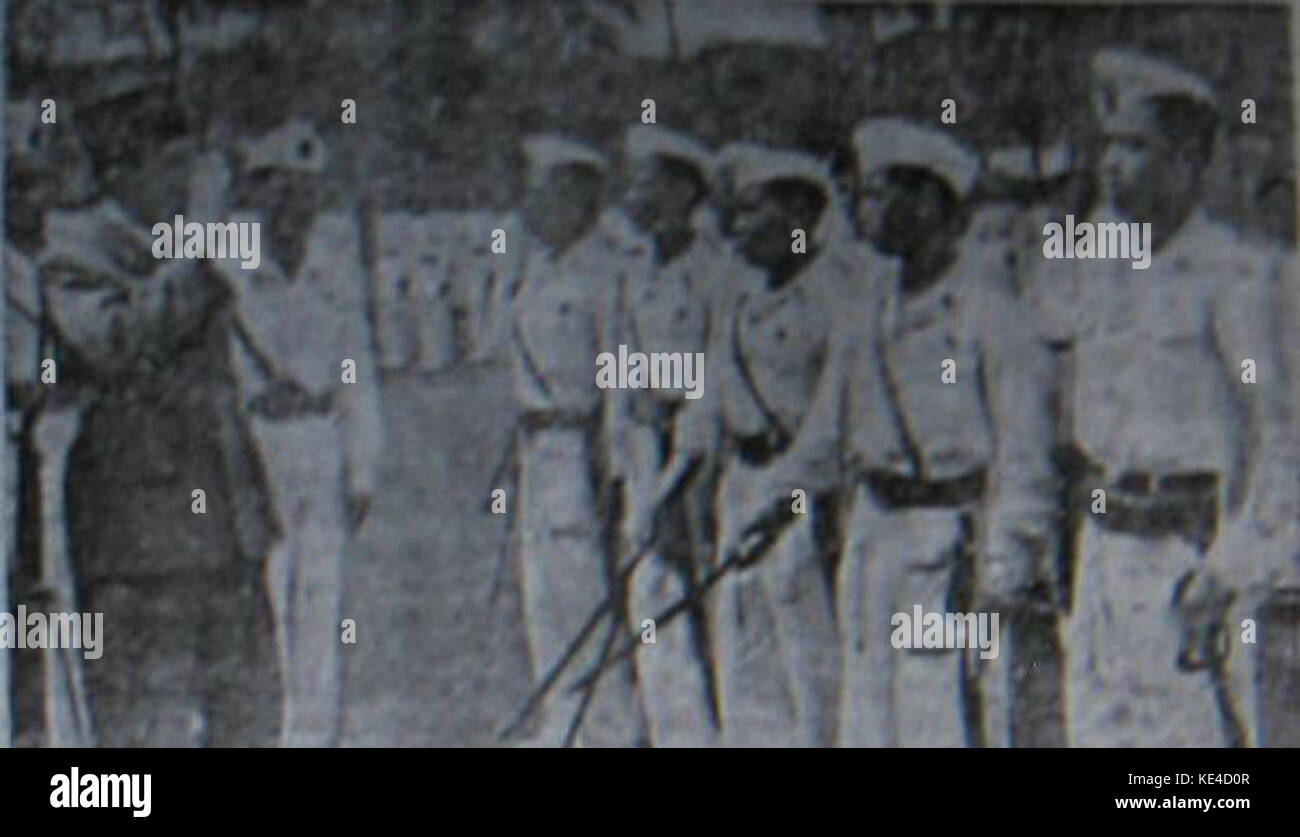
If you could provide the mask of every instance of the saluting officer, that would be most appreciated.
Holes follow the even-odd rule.
[[[39,258],[49,317],[64,351],[58,381],[82,384],[93,392],[67,460],[67,513],[70,553],[80,611],[105,613],[102,657],[84,662],[85,683],[99,744],[109,746],[271,746],[279,730],[280,674],[276,659],[272,612],[264,583],[263,562],[271,528],[257,455],[237,407],[235,382],[229,359],[232,319],[227,292],[202,261],[155,262],[147,229],[109,201],[87,209],[53,211],[48,215],[46,245]],[[194,489],[206,491],[205,513],[195,513]]]

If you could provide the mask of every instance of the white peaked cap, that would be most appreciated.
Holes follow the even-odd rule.
[[[858,170],[863,174],[896,166],[906,166],[926,169],[935,173],[951,185],[960,197],[968,196],[980,169],[979,156],[965,144],[944,132],[903,118],[881,117],[866,120],[858,125],[852,135],[852,146]]]
[[[581,142],[555,134],[540,134],[527,137],[522,141],[521,146],[530,168],[533,172],[541,173],[558,166],[573,164],[588,165],[602,172],[608,171],[608,164],[604,156]]]
[[[272,130],[256,138],[240,141],[239,146],[242,153],[245,168],[250,171],[269,168],[316,173],[324,172],[329,160],[329,154],[324,139],[310,122],[295,117],[283,123]]]
[[[720,166],[731,186],[737,189],[782,179],[797,179],[812,183],[824,191],[829,199],[833,193],[829,171],[824,163],[809,153],[795,150],[778,150],[755,144],[745,143],[734,143],[723,148],[718,156]]]
[[[627,160],[639,160],[654,157],[676,159],[691,163],[701,170],[701,174],[709,175],[714,164],[714,155],[705,145],[683,133],[653,124],[636,123],[628,127],[624,135],[624,154]]]
[[[1133,49],[1109,48],[1095,53],[1092,63],[1094,83],[1094,104],[1098,116],[1104,121],[1120,119],[1147,100],[1155,97],[1182,96],[1198,102],[1217,112],[1218,102],[1210,85],[1202,78],[1166,60],[1154,57]]]

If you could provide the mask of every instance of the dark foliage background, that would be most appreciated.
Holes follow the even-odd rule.
[[[1075,142],[1081,167],[1088,149],[1087,56],[1104,43],[1136,44],[1177,60],[1214,80],[1231,123],[1214,201],[1219,212],[1251,232],[1289,239],[1294,228],[1288,11],[1284,5],[1245,3],[1175,6],[956,5],[943,21],[928,6],[823,5],[824,46],[716,41],[686,56],[674,31],[662,59],[631,55],[620,48],[619,22],[635,24],[654,2],[475,0],[424,3],[420,0],[291,0],[273,5],[219,0],[19,0],[9,5],[13,99],[55,98],[94,160],[101,183],[118,167],[133,171],[167,139],[216,127],[238,135],[297,114],[314,122],[350,163],[345,169],[386,207],[508,207],[517,191],[516,140],[527,131],[555,128],[603,142],[639,116],[642,98],[656,99],[659,122],[691,131],[713,143],[742,139],[805,147],[828,156],[856,121],[869,114],[888,111],[937,120],[942,99],[958,102],[958,131],[986,150],[1015,143]],[[360,125],[343,127],[337,117],[343,97],[358,101]],[[1239,124],[1240,101],[1248,96],[1257,102],[1258,124]],[[913,31],[887,32],[880,15],[908,21]],[[182,21],[188,21],[187,49],[171,49]],[[677,0],[698,16],[710,8],[701,0]]]

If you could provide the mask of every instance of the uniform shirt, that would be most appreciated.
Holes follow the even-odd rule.
[[[596,358],[603,351],[617,352],[617,321],[620,259],[595,230],[558,254],[534,240],[526,242],[517,294],[514,299],[514,326],[513,330],[516,394],[525,410],[585,413],[597,407],[601,392],[595,384]]]
[[[836,394],[840,383],[833,360],[838,357],[843,319],[835,310],[843,279],[844,263],[835,251],[828,249],[815,256],[812,263],[783,287],[772,291],[762,285],[761,273],[738,260],[726,268],[732,279],[720,296],[735,302],[712,338],[706,359],[705,396],[688,408],[693,437],[704,438],[709,432],[699,429],[700,421],[712,421],[714,438],[751,439],[771,435],[778,425],[789,437],[787,448],[760,466],[774,481],[812,492],[836,486],[839,477],[840,431]]]
[[[626,472],[639,484],[653,485],[664,453],[660,448],[661,439],[671,438],[672,450],[678,454],[707,456],[715,452],[715,438],[692,408],[714,394],[717,382],[710,380],[710,361],[720,343],[715,337],[728,316],[719,303],[734,277],[737,265],[730,253],[705,231],[698,231],[689,246],[668,264],[658,265],[653,260],[653,240],[635,229],[620,213],[607,219],[604,226],[614,247],[621,253],[627,267],[621,271],[623,304],[619,324],[619,342],[629,345],[629,351],[703,353],[705,364],[696,370],[703,393],[700,399],[686,399],[684,389],[629,390],[620,394],[617,409],[625,436],[618,441],[627,452]]]
[[[630,350],[649,352],[707,353],[709,332],[713,325],[713,290],[719,278],[715,274],[720,261],[698,239],[667,265],[657,266],[651,263],[648,268],[629,275],[625,295],[623,333]],[[681,397],[679,393],[668,397]]]
[[[263,253],[262,265],[256,270],[244,270],[232,259],[224,267],[236,286],[237,311],[247,339],[235,339],[233,348],[244,404],[268,392],[273,383],[271,374],[291,381],[313,396],[331,394],[343,430],[345,460],[355,487],[373,488],[383,429],[379,403],[377,372],[366,310],[366,275],[361,257],[359,224],[355,213],[339,210],[318,212],[309,233],[303,259],[292,277],[275,269],[274,254]],[[356,365],[355,383],[342,383],[343,359],[352,359]],[[273,369],[264,369],[253,354],[254,349],[273,364]]]
[[[897,264],[886,269],[864,309],[865,326],[847,365],[847,441],[849,458],[859,469],[891,471],[914,480],[948,480],[986,469],[979,557],[983,574],[1010,574],[1027,587],[1035,576],[1046,571],[1056,526],[1057,478],[1052,458],[1054,367],[1048,342],[1035,327],[1023,302],[1016,298],[1004,247],[972,235],[959,245],[957,257],[943,278],[917,296],[903,299],[897,287]],[[943,383],[943,360],[955,360],[955,381]]]
[[[974,275],[961,258],[938,283],[912,298],[894,294],[881,312],[877,360],[889,398],[890,416],[900,429],[889,449],[859,452],[869,460],[876,459],[884,469],[904,473],[916,479],[946,480],[973,472],[991,461],[993,438],[983,392],[983,340],[991,332],[981,321],[987,300],[980,298],[996,278]],[[943,363],[950,359],[955,363],[953,383],[943,382]]]
[[[1253,358],[1261,382],[1281,372],[1268,298],[1275,293],[1274,264],[1240,242],[1233,232],[1198,212],[1153,256],[1148,270],[1133,270],[1128,261],[1080,260],[1067,271],[1045,271],[1076,305],[1071,329],[1058,305],[1050,322],[1053,331],[1073,341],[1073,381],[1065,402],[1069,435],[1088,457],[1114,475],[1129,471],[1163,474],[1191,471],[1232,472],[1241,459],[1241,399],[1256,394],[1243,391],[1241,361]],[[1047,293],[1039,283],[1039,300]]]
[[[1276,253],[1248,246],[1230,229],[1196,211],[1161,249],[1153,253],[1148,270],[1132,270],[1129,261],[1027,259],[1033,269],[1025,283],[1026,295],[1043,332],[1064,348],[1060,368],[1063,394],[1058,439],[1072,440],[1111,480],[1128,471],[1157,475],[1206,470],[1220,475],[1220,500],[1232,518],[1249,503],[1248,517],[1269,527],[1296,515],[1297,495],[1295,430],[1287,424],[1287,387],[1279,347],[1286,345],[1278,322],[1284,317]],[[1242,382],[1242,360],[1255,360],[1257,384]],[[1270,546],[1259,554],[1280,551]]]

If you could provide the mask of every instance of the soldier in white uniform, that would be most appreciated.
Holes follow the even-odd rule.
[[[268,561],[269,584],[276,607],[287,685],[282,742],[287,746],[330,746],[337,743],[342,721],[341,625],[346,552],[373,499],[383,437],[377,373],[365,303],[367,274],[361,253],[360,216],[355,207],[316,211],[295,264],[290,253],[275,253],[263,222],[261,266],[247,271],[235,259],[225,260],[221,269],[234,288],[241,331],[233,346],[241,397],[266,470],[279,532]],[[328,153],[319,135],[306,123],[293,121],[241,146],[243,173],[285,178],[318,177],[328,164]],[[262,212],[291,211],[285,206],[246,208],[238,198],[221,197],[224,159],[210,154],[193,187],[196,221],[229,217],[237,221],[265,222]],[[344,360],[355,362],[355,382],[344,382]]]
[[[695,229],[692,218],[709,194],[713,167],[711,152],[691,138],[660,126],[637,124],[626,130],[623,147],[626,186],[619,209],[607,216],[607,226],[624,260],[623,309],[619,324],[619,340],[632,351],[706,353],[714,287],[726,278],[718,272],[725,262]],[[690,594],[705,567],[696,560],[709,554],[707,440],[687,438],[678,420],[688,403],[681,389],[613,391],[617,453],[612,464],[621,481],[623,522],[620,550],[625,561],[644,548],[648,551],[629,578],[628,613],[634,627]],[[639,647],[635,660],[652,746],[709,746],[716,738],[703,608],[697,606],[690,614],[658,629],[654,643]]]
[[[687,416],[711,422],[712,439],[722,458],[717,501],[717,554],[721,560],[765,542],[770,544],[752,567],[725,577],[711,602],[724,741],[729,746],[827,746],[834,740],[838,655],[826,557],[833,552],[825,543],[839,479],[836,423],[809,420],[823,391],[838,379],[830,364],[838,330],[835,300],[843,298],[840,283],[849,270],[832,249],[823,247],[820,229],[833,196],[825,167],[806,153],[737,144],[720,153],[728,194],[723,227],[744,262],[729,281],[707,358],[705,395]],[[795,515],[795,489],[805,492],[805,515]],[[806,237],[806,248],[797,247],[796,230]]]
[[[514,301],[513,354],[517,398],[522,408],[515,446],[518,471],[518,541],[525,626],[535,674],[539,680],[559,661],[569,643],[579,635],[585,616],[612,591],[606,517],[609,492],[609,446],[603,393],[595,385],[596,357],[603,351],[616,351],[619,261],[596,227],[607,168],[604,158],[583,145],[561,136],[531,136],[523,145],[528,164],[527,193],[521,217],[529,238],[509,240],[509,248],[520,248],[524,266]],[[639,731],[628,666],[601,680],[579,733],[582,746],[625,746],[637,742]],[[543,723],[532,744],[560,747],[583,698],[572,689],[578,674],[597,660],[600,642],[589,640],[573,666],[551,689],[542,707]]]
[[[980,166],[975,153],[950,136],[899,118],[878,118],[861,123],[852,137],[856,179],[854,213],[859,235],[898,260],[896,268],[877,284],[849,370],[848,451],[856,487],[837,587],[845,664],[840,743],[850,746],[960,746],[983,743],[984,729],[969,722],[978,703],[976,650],[896,648],[891,646],[894,613],[965,613],[975,611],[975,582],[982,549],[1002,551],[1008,539],[991,530],[1005,526],[1011,515],[985,512],[985,502],[1006,504],[1014,498],[1011,483],[1031,476],[1020,468],[997,469],[999,441],[1026,422],[1045,422],[1046,412],[1028,409],[1047,383],[1032,376],[1045,370],[1046,353],[1030,332],[1018,330],[1011,276],[997,247],[968,235],[970,214],[965,204]],[[1039,350],[1038,366],[1026,348]]]
[[[1253,647],[1240,642],[1240,619],[1252,614],[1268,579],[1295,552],[1296,476],[1294,449],[1283,421],[1284,388],[1277,351],[1275,258],[1244,245],[1230,229],[1207,218],[1201,205],[1201,173],[1211,160],[1217,121],[1216,96],[1202,79],[1169,63],[1132,51],[1107,49],[1095,55],[1096,108],[1105,143],[1098,173],[1103,198],[1090,221],[1149,222],[1152,234],[1150,269],[1135,272],[1128,261],[1045,261],[1027,284],[1046,334],[1063,345],[1065,432],[1084,463],[1072,512],[1082,517],[1072,577],[1072,610],[1067,625],[1067,719],[1071,742],[1078,746],[1212,746],[1255,742]],[[1245,360],[1253,361],[1259,383],[1243,382]],[[1097,489],[1105,490],[1105,513],[1092,512]]]

